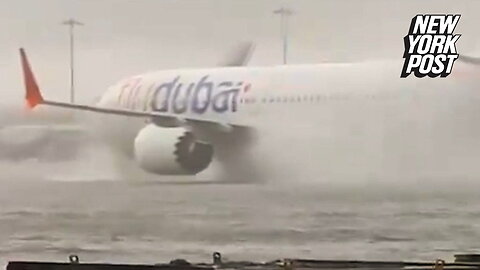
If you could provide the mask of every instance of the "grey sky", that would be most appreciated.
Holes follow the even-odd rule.
[[[440,1],[386,0],[382,1],[364,0],[299,0],[291,1],[269,0],[0,0],[0,81],[2,85],[1,103],[23,107],[23,87],[18,58],[18,47],[25,47],[45,95],[60,100],[68,100],[68,43],[67,28],[59,23],[72,16],[86,24],[77,30],[77,77],[78,101],[87,102],[99,95],[110,85],[123,77],[156,69],[213,66],[239,41],[252,40],[257,42],[257,49],[252,60],[252,65],[268,65],[281,63],[279,18],[271,11],[283,5],[291,7],[295,12],[290,24],[291,38],[290,63],[314,63],[325,61],[400,58],[403,52],[402,37],[406,35],[411,18],[418,13],[459,13],[463,15],[455,32],[463,34],[458,43],[460,52],[480,52],[478,44],[480,40],[479,18],[480,1]]]

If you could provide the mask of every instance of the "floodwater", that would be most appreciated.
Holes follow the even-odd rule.
[[[62,181],[6,179],[0,182],[0,252],[3,264],[10,260],[51,260],[66,261],[69,254],[78,254],[83,262],[126,262],[149,263],[165,262],[175,258],[208,262],[213,251],[220,251],[229,259],[271,260],[284,257],[356,259],[416,259],[432,261],[437,258],[451,259],[454,253],[478,251],[480,232],[480,199],[476,188],[468,187],[439,186],[418,188],[401,186],[360,185],[337,187],[326,185],[257,184],[169,183],[110,181]]]

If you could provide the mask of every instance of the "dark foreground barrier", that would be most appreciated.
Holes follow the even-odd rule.
[[[92,263],[81,263],[76,255],[70,255],[70,262],[63,263],[59,262],[45,262],[13,261],[9,262],[6,270],[218,270],[220,269],[231,270],[325,270],[329,269],[334,270],[395,270],[399,269],[404,270],[480,270],[480,255],[474,254],[465,254],[455,255],[455,261],[450,263],[440,260],[429,262],[380,261],[338,260],[317,260],[295,259],[283,259],[266,262],[236,261],[223,261],[219,252],[213,254],[213,263],[189,263],[188,261],[181,259],[174,260],[169,263],[148,265],[136,264],[114,264]]]
[[[141,265],[143,264],[115,264],[93,263],[80,263],[77,255],[70,255],[70,262],[66,263],[56,262],[41,262],[19,261],[13,261],[9,262],[6,268],[8,270],[215,270],[210,266],[193,265],[184,260],[174,260],[167,264]]]

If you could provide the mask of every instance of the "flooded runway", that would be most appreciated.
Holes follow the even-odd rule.
[[[220,251],[229,259],[267,260],[284,257],[356,259],[415,259],[432,260],[438,257],[450,259],[453,253],[478,251],[480,200],[473,187],[456,188],[452,185],[426,187],[382,186],[371,184],[338,187],[322,184],[299,185],[251,184],[174,184],[138,183],[115,181],[61,182],[57,181],[4,179],[0,184],[0,252],[3,264],[9,260],[66,260],[68,254],[77,253],[83,261],[157,263],[180,257],[195,261],[209,261],[212,251]]]

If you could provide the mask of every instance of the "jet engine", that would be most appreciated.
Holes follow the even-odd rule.
[[[198,141],[195,137],[193,133],[183,128],[165,128],[159,127],[153,124],[149,124],[141,130],[136,137],[134,143],[134,152],[135,158],[141,168],[152,173],[166,175],[193,175],[202,171],[208,167],[212,160],[213,154],[213,146],[207,143]]]

